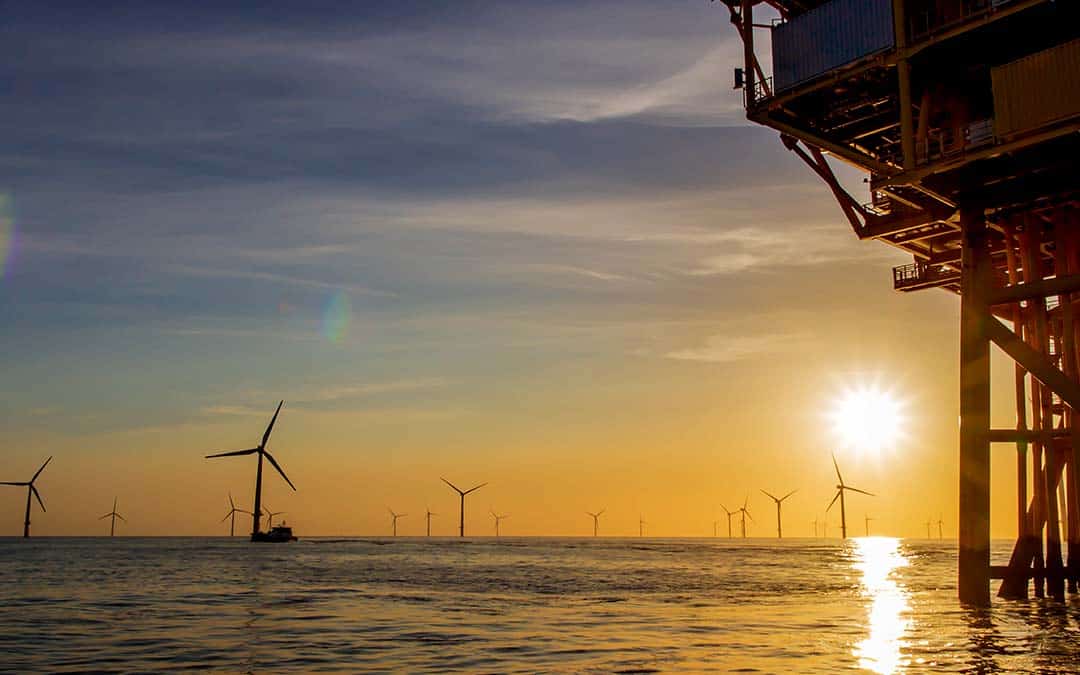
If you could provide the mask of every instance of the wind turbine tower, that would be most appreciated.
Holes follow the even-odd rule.
[[[639,514],[639,537],[643,537],[643,528],[646,523],[647,522],[643,520],[643,516]],[[715,523],[714,525],[714,537],[715,535]]]
[[[775,502],[777,514],[777,537],[782,539],[781,512],[781,506],[784,500],[785,500],[795,493],[798,490],[794,490],[788,493],[784,497],[778,498],[764,490],[760,490]]]
[[[34,484],[36,480],[53,457],[50,456],[28,482],[2,482],[0,485],[25,486],[28,488],[26,502],[24,524],[24,532],[23,537],[26,538],[30,536],[30,526],[31,496],[35,497],[43,512],[46,512],[42,499]]]
[[[409,514],[405,513],[399,514],[394,512],[392,509],[388,508],[388,512],[392,515],[392,536],[397,537],[397,522],[399,518],[407,516]]]
[[[606,509],[602,509],[596,513],[589,512],[585,512],[593,518],[594,526],[594,537],[598,536],[598,525],[599,517],[604,513]]]
[[[110,530],[110,537],[113,537],[115,532],[115,524],[116,518],[119,518],[125,522],[127,522],[125,518],[117,512],[117,498],[114,496],[114,505],[112,511],[100,517],[99,520],[111,517]]]
[[[865,536],[869,537],[869,523],[875,520],[867,515],[864,515],[864,528]]]
[[[843,539],[847,539],[846,520],[845,491],[850,491],[855,492],[869,496],[875,496],[870,493],[847,485],[844,482],[834,455],[832,457],[835,469],[838,479],[837,492],[833,499],[830,503],[826,510],[829,511],[839,498],[841,511],[841,530]]]
[[[496,514],[493,510],[489,509],[489,511],[493,518],[494,519],[495,537],[500,537],[500,524],[501,520],[507,518],[509,515],[502,515]]]
[[[460,537],[464,537],[464,510],[465,496],[470,493],[475,491],[486,485],[487,483],[480,484],[468,490],[463,491],[444,478],[440,479],[460,495],[460,509],[459,532]]]
[[[262,511],[261,498],[261,486],[263,463],[264,456],[277,471],[291,488],[295,491],[296,489],[271,454],[266,450],[266,446],[277,418],[285,401],[281,400],[265,432],[259,445],[255,448],[244,450],[220,453],[209,455],[205,458],[211,458],[257,454],[257,466],[254,505],[252,512],[253,522],[252,541],[257,541],[260,534],[260,519]]]
[[[731,520],[733,516],[739,512],[738,510],[734,511],[729,511],[722,503],[720,506],[725,513],[727,517],[727,526],[728,538],[732,538],[732,527]]]
[[[748,502],[748,494],[745,500],[743,506],[738,509],[738,511],[741,515],[741,537],[746,538],[746,519],[748,516],[752,522],[753,520],[752,516],[747,508]]]
[[[437,513],[431,512],[429,508],[426,508],[426,536],[429,537],[431,536],[431,517],[434,515],[438,515]]]

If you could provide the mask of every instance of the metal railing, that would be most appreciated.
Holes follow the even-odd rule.
[[[899,266],[893,268],[893,278],[894,290],[902,290],[941,284],[955,281],[959,279],[959,273],[943,265],[933,265],[920,262]]]
[[[747,109],[751,108],[757,103],[768,99],[773,96],[773,78],[769,76],[762,80],[755,78],[753,83],[753,87],[744,87],[744,104]]]

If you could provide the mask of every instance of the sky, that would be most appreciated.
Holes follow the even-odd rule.
[[[228,492],[250,509],[254,458],[203,459],[204,454],[255,446],[279,399],[287,401],[268,447],[299,490],[268,473],[263,498],[303,535],[389,534],[389,508],[405,513],[398,532],[421,535],[425,508],[434,510],[433,533],[451,534],[457,498],[439,479],[489,485],[468,498],[467,532],[491,534],[490,509],[511,515],[500,527],[505,535],[590,535],[589,511],[604,509],[601,534],[635,535],[640,514],[656,536],[705,536],[724,511],[749,499],[752,536],[773,534],[773,506],[759,491],[797,492],[784,506],[786,532],[806,536],[833,496],[833,450],[849,483],[878,495],[848,500],[851,528],[869,514],[878,533],[925,537],[925,520],[943,518],[947,537],[956,531],[958,301],[940,290],[904,295],[892,292],[890,267],[909,261],[886,245],[856,240],[824,185],[767,130],[747,123],[730,79],[742,50],[723,8],[701,0],[620,2],[341,3],[223,2],[201,7],[156,2],[6,3],[0,47],[0,302],[0,480],[27,480],[47,456],[55,457],[37,482],[49,512],[32,514],[35,535],[98,534],[115,495],[130,535],[224,535]],[[843,392],[860,387],[884,389],[904,404],[904,436],[883,450],[842,446],[828,416]],[[993,535],[1013,535],[1013,453],[995,447]],[[25,490],[0,488],[0,535],[20,534]],[[1011,427],[1010,368],[996,355],[994,421]],[[836,168],[858,198],[868,198],[861,173]]]

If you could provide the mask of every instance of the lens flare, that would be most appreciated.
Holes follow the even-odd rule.
[[[0,193],[0,280],[2,280],[14,257],[15,241],[15,227],[14,210],[11,197]]]
[[[339,344],[346,338],[351,318],[351,305],[348,295],[343,291],[338,291],[331,298],[324,311],[322,324],[323,334],[331,343]]]
[[[876,386],[860,386],[844,392],[836,401],[829,414],[833,429],[844,446],[859,452],[877,452],[894,447],[903,437],[906,418],[905,403],[897,398],[890,392]]]

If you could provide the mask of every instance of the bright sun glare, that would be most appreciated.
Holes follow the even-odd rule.
[[[859,452],[876,452],[895,446],[902,436],[905,418],[904,404],[889,392],[875,386],[862,386],[844,392],[835,402],[829,415],[834,431],[844,446]]]

